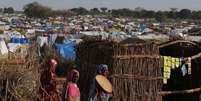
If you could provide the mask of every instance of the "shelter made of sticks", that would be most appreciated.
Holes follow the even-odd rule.
[[[166,84],[163,85],[163,101],[201,101],[200,97],[201,85],[201,67],[200,69],[201,61],[200,63],[201,57],[201,53],[200,55],[201,50],[200,45],[197,43],[189,41],[182,40],[178,40],[176,41],[164,43],[160,45],[160,54],[163,56],[168,56],[176,58],[191,58],[191,74],[184,76],[180,76],[181,67],[171,72],[171,77]]]
[[[162,101],[162,97],[157,93],[161,91],[162,85],[162,69],[160,65],[159,47],[155,44],[151,43],[138,39],[127,39],[117,43],[115,42],[91,40],[85,41],[81,43],[77,46],[77,53],[76,61],[77,67],[80,72],[80,76],[79,85],[82,95],[81,100],[86,101],[89,93],[90,85],[96,74],[98,64],[108,64],[109,68],[111,80],[113,87],[113,101]]]
[[[39,78],[40,77],[39,70],[39,64],[36,52],[36,48],[33,44],[33,46],[29,46],[27,50],[27,54],[24,54],[23,59],[22,57],[18,57],[5,59],[0,60],[0,101],[37,101],[39,100],[38,93],[38,89],[40,85]]]

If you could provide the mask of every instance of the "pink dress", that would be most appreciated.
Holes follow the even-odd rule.
[[[76,98],[75,101],[80,101],[80,91],[77,85],[78,84],[72,83],[68,83],[66,91],[67,91],[67,95],[66,93],[67,96],[65,97],[71,96]]]

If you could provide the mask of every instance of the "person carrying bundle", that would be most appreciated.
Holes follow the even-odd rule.
[[[41,76],[40,80],[41,84],[40,91],[42,94],[42,101],[58,101],[59,98],[58,95],[56,88],[56,76],[55,69],[56,71],[57,61],[54,59],[50,59],[48,62],[47,66],[42,73]]]
[[[108,71],[108,66],[104,64],[100,64],[102,65],[99,65],[97,70],[97,74],[95,78],[91,84],[89,94],[88,101],[111,101],[112,93],[112,86],[110,82],[107,78],[109,72]]]

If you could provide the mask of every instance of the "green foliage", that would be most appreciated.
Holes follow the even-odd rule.
[[[84,15],[89,14],[89,11],[86,9],[82,7],[78,7],[80,8],[72,8],[71,11],[78,15]]]
[[[101,7],[103,8],[100,8],[102,12],[106,12],[107,10],[107,8],[105,7]]]
[[[94,9],[90,9],[90,14],[96,15],[100,14],[100,10],[97,8],[92,8]]]
[[[177,11],[177,8],[171,8],[171,10],[169,11],[157,11],[159,12],[148,10],[142,9],[138,10],[140,9],[135,10],[125,9],[115,9],[111,10],[112,17],[113,16],[118,16],[116,17],[120,16],[127,17],[144,18],[155,18],[156,20],[162,22],[160,21],[165,21],[167,19],[197,19],[197,20],[201,19],[201,11],[192,11],[188,9],[183,9],[179,11]]]
[[[193,11],[192,14],[191,18],[194,19],[201,19],[201,11]]]
[[[0,30],[0,34],[3,34],[5,32],[2,30]]]
[[[11,7],[7,7],[9,8],[4,8],[3,11],[3,13],[8,13],[9,14],[14,13],[14,9]]]
[[[165,22],[167,18],[167,16],[162,12],[160,11],[156,13],[155,19],[159,22]]]
[[[181,19],[187,19],[191,17],[191,10],[187,9],[182,9],[178,14]]]
[[[54,13],[51,8],[38,4],[40,3],[35,2],[25,5],[23,9],[24,9],[24,13],[29,17],[40,18],[44,18],[51,17],[55,14]]]
[[[43,18],[58,16],[58,15],[61,16],[67,17],[65,16],[80,15],[89,15],[87,14],[94,15],[109,15],[115,17],[125,17],[144,18],[155,18],[157,21],[162,22],[167,20],[168,19],[191,19],[200,20],[201,18],[201,11],[192,11],[188,9],[183,9],[179,11],[178,10],[177,8],[170,8],[170,11],[157,11],[147,10],[143,8],[139,7],[134,10],[126,8],[120,9],[109,9],[105,7],[100,8],[93,8],[89,10],[82,7],[77,8],[73,8],[69,10],[57,10],[55,11],[48,7],[42,5],[36,2],[34,2],[24,6],[24,12],[28,17]]]
[[[56,10],[58,11],[54,11],[54,15],[57,16],[55,15],[60,16],[66,17],[75,15],[75,13],[69,10]]]

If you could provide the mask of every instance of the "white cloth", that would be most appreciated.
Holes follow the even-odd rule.
[[[0,40],[0,54],[2,54],[3,55],[8,53],[8,49],[4,40]]]
[[[182,76],[185,76],[187,73],[187,69],[185,64],[183,64],[181,69],[182,73]]]
[[[15,53],[17,49],[20,48],[21,44],[12,43],[8,43],[8,47],[9,51],[14,53],[14,51]]]
[[[41,48],[44,44],[48,44],[48,37],[46,37],[38,36],[37,38],[37,42]]]

